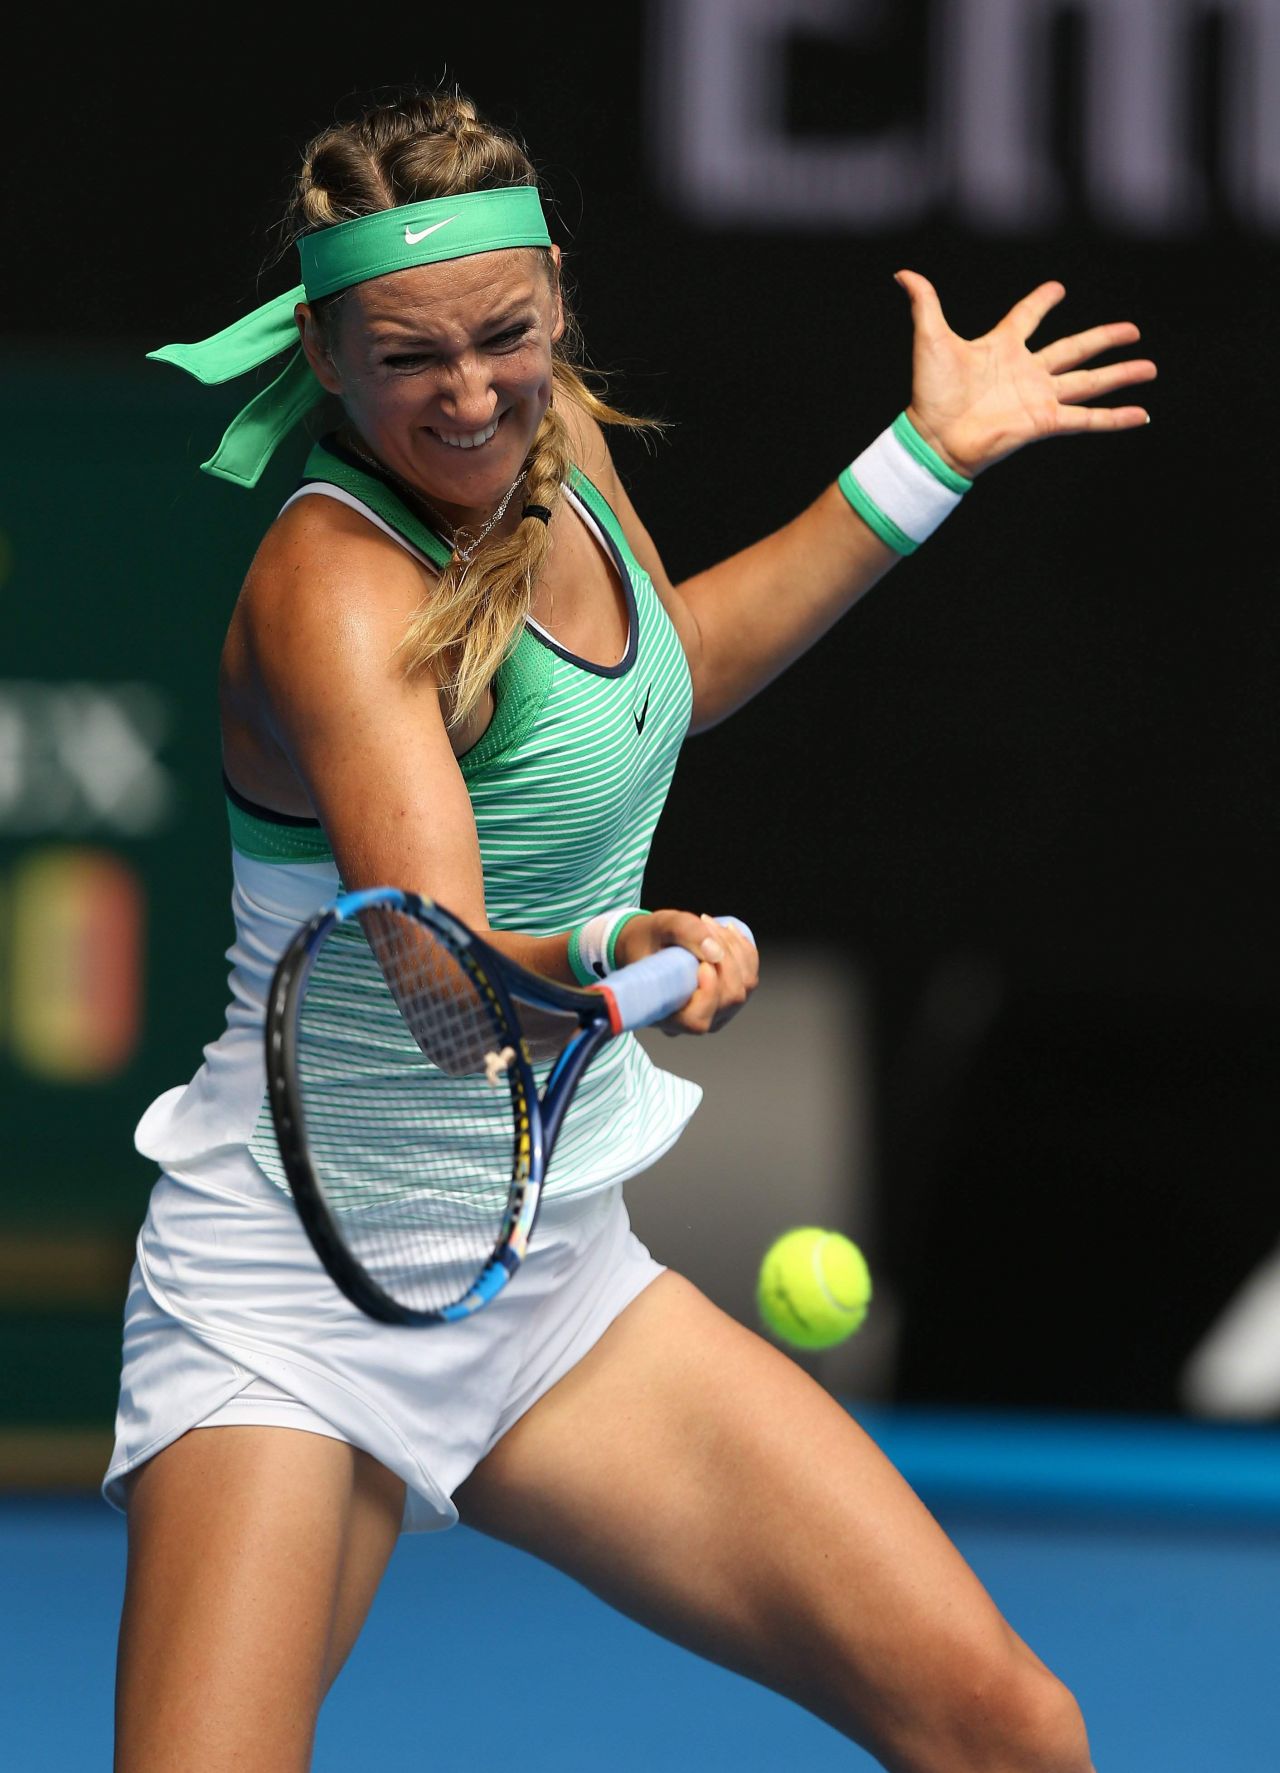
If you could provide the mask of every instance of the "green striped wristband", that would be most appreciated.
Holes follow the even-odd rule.
[[[913,553],[955,509],[974,483],[951,468],[918,433],[904,412],[839,476],[837,484],[851,506],[885,544],[904,556]]]
[[[626,908],[600,913],[571,931],[569,936],[568,955],[570,969],[578,983],[585,986],[597,984],[616,968],[616,947],[618,936],[624,925],[636,916],[647,915],[641,908]]]

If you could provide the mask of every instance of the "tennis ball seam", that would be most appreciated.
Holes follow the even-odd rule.
[[[812,1334],[815,1327],[799,1308],[792,1297],[785,1283],[780,1279],[773,1282],[773,1291],[776,1298],[783,1302],[796,1321],[803,1329]]]
[[[846,1316],[851,1316],[860,1310],[865,1311],[865,1302],[855,1302],[852,1306],[837,1298],[830,1288],[822,1264],[822,1253],[831,1240],[831,1234],[827,1233],[815,1241],[811,1251],[810,1260],[815,1280],[821,1293],[832,1307]]]

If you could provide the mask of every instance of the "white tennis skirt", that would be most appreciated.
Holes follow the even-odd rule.
[[[514,1422],[583,1357],[626,1306],[663,1270],[631,1231],[620,1186],[543,1205],[529,1255],[507,1287],[488,1307],[463,1322],[416,1329],[379,1324],[348,1303],[320,1265],[287,1198],[262,1177],[255,1180],[246,1172],[235,1192],[212,1188],[207,1180],[163,1175],[153,1191],[126,1304],[121,1388],[113,1457],[102,1488],[107,1502],[122,1509],[124,1476],[192,1428],[249,1423],[305,1429],[362,1447],[407,1485],[404,1531],[432,1531],[457,1522],[452,1493]]]

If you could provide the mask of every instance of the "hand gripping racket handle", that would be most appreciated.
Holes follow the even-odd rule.
[[[643,1027],[663,1020],[681,1008],[692,995],[697,983],[699,960],[685,948],[669,947],[611,974],[602,989],[611,1002],[611,1019],[617,1032]],[[752,933],[744,923],[732,916],[716,920],[734,928],[754,944]]]

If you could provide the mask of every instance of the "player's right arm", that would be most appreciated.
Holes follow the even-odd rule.
[[[474,818],[446,725],[438,685],[426,675],[408,678],[396,651],[414,610],[431,588],[427,570],[353,511],[335,501],[314,496],[295,503],[272,526],[253,563],[235,616],[241,671],[260,737],[277,750],[329,839],[345,889],[392,883],[437,898],[467,922],[484,928],[483,884]]]

